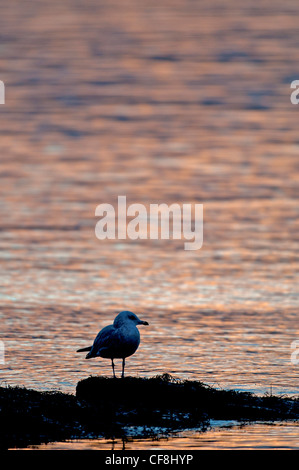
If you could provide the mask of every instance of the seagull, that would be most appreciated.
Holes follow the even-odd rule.
[[[77,350],[77,352],[82,352],[89,351],[85,358],[88,359],[95,357],[110,358],[112,363],[113,377],[116,378],[115,374],[114,359],[117,358],[122,358],[122,378],[124,378],[125,358],[134,354],[138,348],[140,341],[140,334],[137,325],[148,325],[148,322],[140,320],[135,314],[129,311],[122,311],[115,317],[113,324],[105,327],[100,331],[96,337],[92,346],[87,347]]]

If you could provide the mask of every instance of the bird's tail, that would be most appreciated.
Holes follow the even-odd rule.
[[[90,351],[92,348],[92,346],[87,347],[83,348],[77,350],[76,352],[83,352]]]

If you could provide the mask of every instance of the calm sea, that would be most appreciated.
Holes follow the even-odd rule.
[[[0,30],[1,80],[5,83],[6,103],[0,106],[0,261],[0,295],[1,343],[6,351],[0,373],[1,385],[19,385],[41,390],[58,390],[74,393],[78,381],[92,374],[111,375],[110,360],[86,360],[75,349],[91,344],[99,329],[112,322],[119,310],[131,310],[151,325],[141,328],[141,345],[136,354],[127,360],[127,374],[147,377],[167,372],[179,378],[196,379],[215,387],[295,396],[299,394],[299,365],[291,361],[292,342],[299,339],[298,314],[299,153],[298,120],[299,106],[290,104],[291,82],[299,77],[298,21],[299,5],[296,0],[206,2],[168,0],[161,3],[130,0],[60,2],[56,0],[23,2],[19,0],[1,5]],[[185,251],[184,240],[98,240],[95,235],[95,207],[102,202],[116,206],[118,195],[126,195],[128,203],[199,204],[204,206],[204,243],[199,251]],[[159,440],[159,448],[232,448],[244,446],[277,448],[298,446],[298,423],[261,424],[239,428],[237,424],[220,424],[203,434],[188,430],[169,440]],[[82,441],[68,445],[83,448],[96,445],[106,448],[114,443]],[[158,444],[132,439],[127,446],[135,449]]]

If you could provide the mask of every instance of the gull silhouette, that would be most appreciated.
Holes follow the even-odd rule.
[[[122,379],[124,376],[125,362],[125,358],[134,354],[138,348],[140,341],[140,334],[137,325],[148,325],[148,322],[140,320],[135,314],[129,311],[122,311],[115,317],[113,324],[105,327],[100,331],[96,337],[92,346],[87,347],[77,350],[77,352],[82,352],[89,351],[85,358],[88,359],[95,357],[110,358],[112,363],[113,377],[115,378],[115,372],[114,359],[121,358],[122,360]]]

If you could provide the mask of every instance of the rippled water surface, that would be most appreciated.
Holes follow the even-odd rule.
[[[298,448],[298,423],[256,423],[252,425],[245,424],[241,425],[230,421],[211,421],[211,428],[204,432],[186,431],[162,438],[153,440],[149,439],[132,439],[128,438],[123,440],[95,439],[90,440],[86,439],[44,444],[37,446],[30,446],[29,449],[46,450],[147,450],[155,452],[157,450],[183,450],[187,451],[196,450],[250,450],[254,449],[259,450],[294,450]]]
[[[77,381],[93,374],[111,375],[109,360],[85,360],[75,349],[90,344],[100,328],[112,322],[117,312],[129,308],[151,324],[140,328],[142,340],[138,352],[127,360],[127,375],[150,376],[166,372],[182,378],[197,379],[217,387],[293,395],[299,394],[299,365],[291,363],[291,343],[298,338],[298,225],[299,165],[298,108],[290,103],[290,82],[298,78],[298,2],[294,0],[278,1],[220,2],[166,1],[159,4],[129,0],[129,1],[8,2],[1,6],[0,35],[1,78],[6,85],[6,104],[0,106],[0,206],[1,216],[0,249],[1,270],[0,301],[1,336],[6,352],[0,375],[3,384],[74,393]],[[116,205],[118,195],[126,195],[128,203],[202,203],[204,207],[204,244],[199,251],[184,251],[184,240],[98,240],[95,236],[95,206],[104,202]],[[257,446],[263,435],[267,446],[283,446],[292,427],[259,427],[236,428],[241,441],[234,441],[235,428],[211,432],[220,447],[242,446],[242,432],[252,432]],[[176,439],[176,445],[194,446],[197,436],[186,432]],[[210,434],[204,434],[198,444],[206,447]]]

